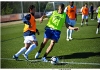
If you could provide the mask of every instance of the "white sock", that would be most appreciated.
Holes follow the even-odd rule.
[[[33,50],[37,47],[36,46],[35,44],[31,44],[27,51],[24,53],[27,55]]]
[[[84,23],[87,24],[87,22]]]
[[[83,25],[83,23],[80,24]]]
[[[70,33],[69,38],[72,38],[72,30],[70,30]]]
[[[69,37],[69,31],[71,30],[67,29],[67,38],[66,39],[70,38]]]
[[[98,33],[98,29],[97,27],[96,33]]]
[[[22,47],[15,55],[17,57],[21,54],[26,51],[26,47]]]

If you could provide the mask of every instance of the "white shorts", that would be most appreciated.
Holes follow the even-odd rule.
[[[82,15],[82,19],[88,19],[88,15]]]
[[[100,23],[100,18],[98,18],[98,23]]]
[[[24,43],[31,43],[33,41],[37,41],[36,36],[34,35],[30,35],[32,36],[24,36]]]

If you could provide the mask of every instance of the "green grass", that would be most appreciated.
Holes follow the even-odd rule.
[[[91,21],[89,17],[89,26],[83,25],[85,26],[81,27],[80,26],[81,18],[81,17],[82,16],[78,15],[76,26],[80,27],[80,28],[80,31],[76,32],[74,30],[73,37],[74,39],[71,41],[66,41],[66,28],[67,27],[63,26],[60,38],[58,43],[56,44],[55,45],[51,53],[49,54],[47,59],[51,59],[49,58],[53,56],[57,56],[59,57],[59,61],[67,62],[71,62],[86,63],[100,63],[100,33],[97,35],[95,34],[97,25],[97,20],[95,20]],[[2,26],[1,29],[1,58],[12,58],[13,55],[20,50],[20,48],[24,46],[23,40],[23,30],[24,24],[22,23],[20,24],[18,24],[6,26]],[[100,68],[100,65],[96,65],[80,64],[66,64],[52,65],[51,63],[37,62],[21,61],[9,60],[1,59],[1,68]],[[37,28],[39,29],[40,33],[40,35],[37,35],[37,37],[39,44],[40,46],[40,44],[43,40],[44,28],[47,23],[48,20],[44,20],[42,24],[40,24],[37,20]],[[39,48],[39,46],[29,54],[29,59],[31,60],[35,60],[35,58],[34,57]],[[45,51],[49,44],[51,42],[49,41],[43,50],[38,60],[40,60],[43,55],[44,55]],[[19,59],[23,59],[25,58],[21,55],[20,54]]]

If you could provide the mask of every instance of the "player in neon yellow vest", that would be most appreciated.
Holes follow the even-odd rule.
[[[43,57],[42,56],[42,61],[45,62],[49,61],[46,59],[46,58],[49,53],[50,53],[53,48],[55,44],[58,40],[60,37],[62,27],[64,24],[65,23],[66,23],[66,27],[70,28],[68,29],[76,30],[77,32],[78,28],[79,27],[72,27],[65,22],[67,18],[67,22],[68,22],[68,18],[66,17],[66,13],[64,13],[64,4],[60,4],[58,8],[58,11],[53,11],[51,16],[51,13],[50,15],[46,14],[48,15],[44,15],[40,18],[40,22],[42,22],[45,17],[50,16],[50,18],[48,22],[48,23],[45,28],[44,39],[40,46],[40,48],[38,52],[36,53],[35,58],[38,58],[42,50],[50,38],[51,40],[50,44],[45,53]]]
[[[98,23],[97,27],[96,34],[98,34],[100,25],[100,6],[99,6],[96,12],[97,12]]]

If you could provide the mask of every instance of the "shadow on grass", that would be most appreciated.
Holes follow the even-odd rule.
[[[97,53],[91,52],[77,52],[79,53],[74,53],[69,55],[65,55],[57,56],[59,59],[73,59],[84,58],[88,58],[94,56],[100,56],[100,52],[95,52]]]
[[[99,39],[100,37],[95,37],[91,38],[78,38],[74,40],[80,40],[91,39]]]

